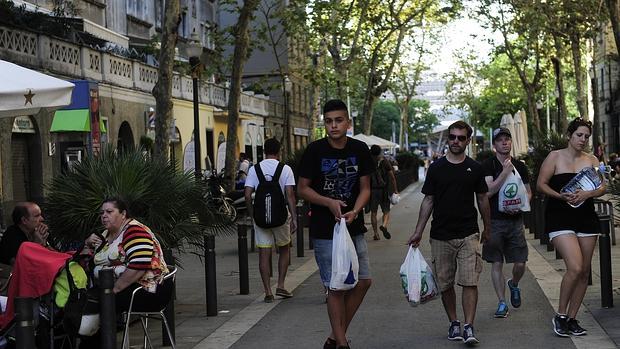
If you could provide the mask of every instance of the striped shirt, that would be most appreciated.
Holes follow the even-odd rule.
[[[126,267],[130,269],[143,270],[147,270],[152,269],[152,261],[154,246],[152,236],[145,229],[138,225],[130,225],[123,235],[122,247],[126,254],[126,260],[125,258]]]

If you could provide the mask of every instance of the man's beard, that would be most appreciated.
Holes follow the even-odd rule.
[[[449,146],[449,151],[454,155],[459,155],[465,152],[465,147],[457,146]]]

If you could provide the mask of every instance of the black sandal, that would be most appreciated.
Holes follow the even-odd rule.
[[[324,345],[323,349],[337,349],[337,344],[336,340],[333,339],[328,337]]]

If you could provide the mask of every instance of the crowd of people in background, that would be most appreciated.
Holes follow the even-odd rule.
[[[264,143],[265,159],[253,166],[250,154],[240,153],[236,188],[244,191],[248,215],[253,222],[266,304],[274,301],[269,268],[272,248],[279,249],[278,274],[275,296],[290,299],[294,294],[285,287],[290,251],[291,234],[296,232],[296,195],[308,203],[311,211],[309,227],[321,281],[326,291],[327,309],[331,330],[324,344],[323,349],[348,349],[347,330],[372,283],[363,211],[370,212],[374,240],[380,240],[379,230],[386,240],[392,236],[389,230],[391,196],[399,193],[396,177],[397,163],[377,145],[370,146],[345,134],[351,122],[346,104],[339,100],[330,100],[322,107],[327,136],[308,145],[297,168],[298,183],[291,168],[280,161],[280,142],[273,138]],[[501,127],[494,130],[491,141],[496,155],[481,164],[465,154],[472,137],[472,128],[464,121],[456,121],[448,129],[447,151],[443,157],[435,153],[424,156],[425,181],[421,190],[424,195],[416,225],[408,240],[409,246],[418,247],[431,216],[430,241],[433,271],[448,320],[448,339],[478,344],[474,326],[478,297],[478,286],[483,260],[491,264],[491,280],[499,302],[494,317],[505,318],[510,311],[505,296],[507,286],[512,308],[519,308],[522,302],[519,282],[525,271],[528,253],[521,210],[499,210],[498,198],[505,182],[512,175],[518,176],[526,189],[528,201],[531,196],[529,172],[524,163],[511,156],[512,138],[510,130]],[[554,333],[562,337],[586,335],[587,331],[579,325],[576,316],[586,291],[592,256],[599,229],[598,219],[594,210],[593,199],[605,193],[605,184],[595,190],[566,193],[561,189],[583,168],[599,168],[599,159],[587,151],[592,128],[591,122],[578,118],[568,124],[568,146],[549,153],[540,170],[535,189],[547,196],[546,217],[546,233],[563,258],[567,269],[560,286],[559,306],[552,320]],[[158,241],[149,228],[133,218],[126,202],[120,197],[102,199],[100,218],[105,231],[87,237],[82,252],[92,256],[95,268],[114,268],[117,278],[114,287],[119,312],[127,309],[132,290],[141,287],[149,292],[148,301],[139,307],[159,307],[169,298],[170,286],[161,282],[169,272]],[[13,223],[0,242],[0,261],[11,266],[22,243],[33,243],[52,250],[47,241],[49,234],[39,207],[33,203],[18,203],[13,213]],[[359,262],[358,281],[351,290],[330,289],[334,223],[345,219]],[[616,154],[610,154],[611,179],[620,179],[620,161]],[[455,288],[458,284],[462,291],[463,325],[459,319]],[[96,335],[82,340],[82,347],[95,347],[99,341]],[[513,264],[510,278],[506,279],[503,270],[504,263]],[[380,206],[383,215],[379,225],[377,214]],[[479,214],[484,222],[481,230],[478,224]]]

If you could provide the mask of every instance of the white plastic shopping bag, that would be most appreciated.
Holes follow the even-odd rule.
[[[418,248],[410,246],[404,262],[401,266],[400,271],[401,282],[405,296],[411,306],[416,306],[427,302],[435,298],[439,295],[439,291],[430,267],[429,267]]]
[[[498,193],[499,196],[498,201],[498,209],[500,212],[519,211],[526,212],[530,211],[530,205],[526,189],[522,179],[517,170],[515,170],[505,180]]]
[[[348,290],[354,288],[358,281],[359,264],[355,247],[346,226],[346,219],[342,217],[340,222],[335,224],[333,235],[332,256],[332,264],[330,285],[330,289],[335,290]]]

